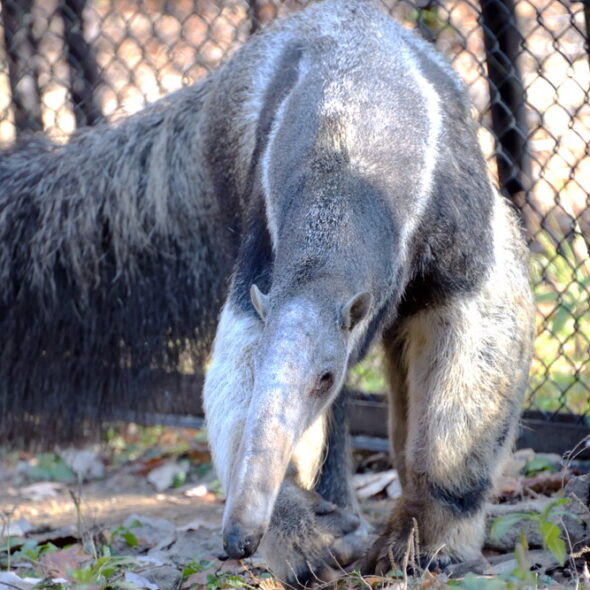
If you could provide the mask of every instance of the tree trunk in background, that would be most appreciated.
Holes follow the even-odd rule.
[[[43,127],[41,113],[41,96],[38,79],[38,71],[36,63],[38,48],[38,44],[32,30],[33,18],[32,12],[33,0],[2,0],[2,16],[8,69],[17,139],[21,139],[28,134],[42,131]]]
[[[516,20],[513,0],[481,0],[481,24],[483,28],[490,94],[492,126],[496,142],[496,157],[501,191],[520,208],[524,205],[527,193],[531,186],[531,172],[530,159],[527,148],[528,136],[528,128],[526,119],[525,92],[517,62],[523,39]]]
[[[276,0],[248,0],[248,13],[251,20],[250,35],[254,34],[264,25],[276,19],[278,10],[276,4]]]
[[[99,104],[96,98],[95,91],[101,80],[94,52],[84,37],[84,28],[83,11],[86,5],[86,0],[59,0],[59,12],[62,18],[64,26],[64,41],[66,56],[69,67],[70,96],[72,103],[77,127],[94,125],[104,118]]]

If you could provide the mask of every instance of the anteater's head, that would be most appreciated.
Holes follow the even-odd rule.
[[[330,290],[326,283],[286,296],[272,292],[265,296],[254,284],[251,289],[251,302],[265,325],[254,363],[254,387],[240,447],[232,468],[224,519],[223,533],[225,549],[231,558],[240,558],[253,554],[268,527],[276,498],[295,447],[301,435],[327,408],[337,394],[345,378],[351,352],[366,328],[373,300],[372,295],[364,290],[355,294],[343,289]]]

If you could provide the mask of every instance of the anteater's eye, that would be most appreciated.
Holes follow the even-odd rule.
[[[316,383],[314,390],[314,395],[323,395],[329,392],[334,384],[334,376],[332,372],[326,371],[320,375]]]

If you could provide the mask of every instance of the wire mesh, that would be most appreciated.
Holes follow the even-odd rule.
[[[590,50],[588,43],[590,4],[552,0],[395,0],[382,0],[388,11],[408,27],[416,29],[445,53],[467,85],[474,105],[474,115],[480,122],[479,138],[492,175],[505,195],[521,210],[531,243],[533,284],[538,304],[536,347],[525,409],[540,410],[550,416],[562,411],[585,418],[590,415],[590,117]],[[0,67],[0,144],[8,145],[30,132],[43,131],[56,141],[64,141],[78,127],[134,112],[164,94],[192,83],[216,67],[261,27],[276,18],[302,8],[307,1],[286,0],[1,0]],[[386,387],[374,356],[352,373],[352,387],[378,392]]]

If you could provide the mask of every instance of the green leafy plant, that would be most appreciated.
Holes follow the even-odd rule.
[[[27,477],[34,481],[42,481],[44,480],[57,481],[65,483],[74,483],[77,479],[75,474],[64,462],[60,457],[52,453],[40,453],[35,459],[32,465],[30,465],[27,471]]]
[[[75,582],[83,584],[104,584],[112,582],[112,578],[119,575],[123,569],[135,569],[139,564],[134,558],[126,556],[112,556],[108,547],[103,546],[101,556],[88,562],[79,568],[68,570],[68,576]],[[117,581],[119,588],[123,582]]]
[[[541,455],[538,455],[526,463],[524,470],[524,474],[528,477],[530,477],[545,471],[550,472],[556,472],[557,470],[555,466],[548,458]]]
[[[35,539],[28,539],[18,551],[13,554],[13,559],[18,560],[29,561],[33,563],[37,563],[41,561],[42,556],[48,553],[53,552],[58,550],[58,547],[51,542],[39,544]]]
[[[563,507],[571,501],[565,498],[561,498],[549,503],[541,513],[527,512],[518,512],[497,518],[493,523],[490,531],[490,535],[493,540],[499,540],[513,527],[519,523],[524,521],[528,521],[535,524],[539,532],[545,549],[551,552],[561,566],[565,563],[567,556],[567,552],[565,542],[561,537],[561,533],[559,528],[554,521],[559,518],[566,515],[575,518],[577,517]]]
[[[203,579],[187,587],[192,588],[204,588],[207,590],[211,590],[235,588],[255,588],[238,574],[216,568],[214,564],[206,560],[202,560],[198,562],[194,561],[183,569],[182,573],[185,584],[183,587],[186,587],[186,583],[193,574],[203,574]]]
[[[0,555],[0,567],[10,570],[13,563],[31,563],[29,572],[34,573],[42,558],[46,554],[58,550],[58,547],[49,542],[40,544],[37,540],[31,539],[22,540],[12,537],[8,537],[4,546],[0,548],[2,552]]]
[[[538,588],[538,577],[536,573],[531,570],[531,562],[527,540],[525,535],[521,532],[520,539],[515,548],[515,557],[517,565],[512,571],[493,576],[485,576],[468,573],[463,579],[449,582],[448,587],[459,588],[462,590],[534,590]]]
[[[111,531],[111,537],[113,541],[118,539],[122,539],[128,546],[133,547],[137,547],[139,543],[137,538],[130,529],[141,527],[141,523],[137,520],[133,520],[128,527],[123,525],[113,528]]]

